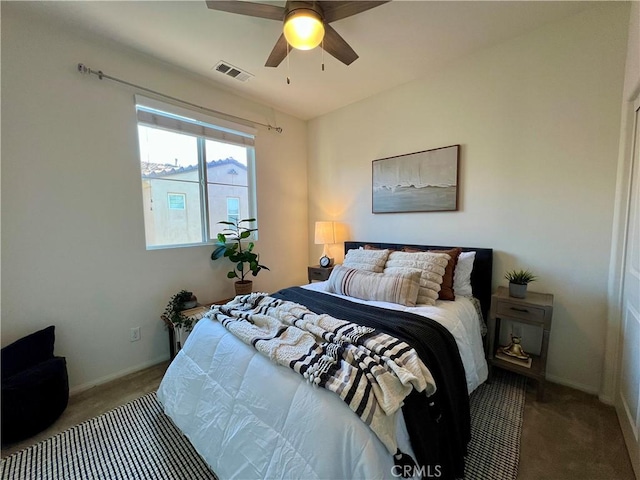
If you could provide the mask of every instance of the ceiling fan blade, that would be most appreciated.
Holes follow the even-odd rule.
[[[323,42],[323,47],[325,51],[333,56],[344,64],[349,65],[359,57],[353,49],[349,45],[329,24],[325,24],[325,34]]]
[[[278,67],[281,62],[285,59],[288,53],[288,45],[284,34],[281,34],[269,56],[264,66],[271,67]]]
[[[281,21],[283,20],[286,8],[275,5],[251,2],[237,1],[206,0],[206,4],[209,9],[244,15]]]
[[[325,23],[328,23],[348,17],[365,11],[389,2],[387,1],[319,1],[321,9],[322,7]]]

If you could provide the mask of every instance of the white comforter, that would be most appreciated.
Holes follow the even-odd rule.
[[[205,319],[197,323],[182,349],[171,364],[158,390],[158,396],[167,414],[189,439],[199,453],[221,479],[233,478],[246,479],[284,478],[301,479],[394,478],[393,458],[381,442],[338,396],[326,390],[313,387],[299,375],[286,367],[279,366],[236,338],[217,322]],[[483,356],[479,322],[473,306],[469,300],[461,299],[454,302],[440,302],[434,307],[416,307],[409,309],[416,313],[423,312],[449,329],[455,338],[461,351],[469,392],[487,378],[487,367]],[[398,446],[404,452],[413,455],[402,413],[395,418],[398,426]],[[324,284],[314,284],[307,287],[315,290],[322,290]],[[397,310],[408,308],[393,305]]]

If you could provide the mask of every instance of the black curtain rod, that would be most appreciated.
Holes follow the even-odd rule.
[[[159,92],[153,90],[106,74],[99,70],[97,71],[92,69],[81,63],[78,63],[77,68],[80,73],[85,74],[92,74],[97,76],[100,80],[105,79],[117,82],[168,99],[206,111],[212,113],[257,125],[263,126],[270,130],[274,130],[279,133],[282,133],[282,127],[276,127],[269,124],[265,124],[229,114],[208,108]]]

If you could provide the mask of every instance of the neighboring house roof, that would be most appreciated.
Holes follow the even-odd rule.
[[[168,164],[164,164],[148,162],[141,162],[142,176],[144,178],[155,178],[184,173],[197,170],[198,166],[197,165],[185,166],[187,167]],[[226,158],[228,159],[214,160],[207,163],[207,168],[215,168],[227,165],[230,165],[245,170],[247,166],[232,158]]]

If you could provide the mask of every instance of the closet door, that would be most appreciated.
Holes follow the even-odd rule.
[[[640,479],[640,192],[640,98],[636,103],[633,146],[633,155],[631,163],[628,214],[626,225],[625,251],[622,292],[622,319],[620,343],[620,373],[616,404],[616,408],[635,472],[636,478]]]

